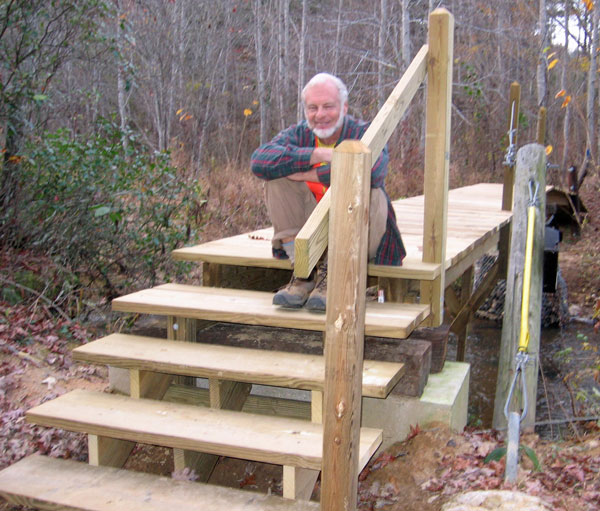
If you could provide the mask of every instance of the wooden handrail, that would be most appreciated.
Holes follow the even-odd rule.
[[[370,149],[372,161],[376,160],[387,143],[391,135],[401,119],[418,89],[426,77],[428,57],[428,45],[424,45],[417,54],[361,139],[362,143]],[[294,272],[297,277],[308,278],[312,270],[326,249],[328,241],[329,211],[331,202],[329,189],[315,209],[295,239],[295,255]]]

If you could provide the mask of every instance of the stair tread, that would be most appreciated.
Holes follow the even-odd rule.
[[[321,466],[323,435],[322,425],[300,420],[252,414],[135,398],[86,390],[74,390],[55,399],[44,403],[28,411],[26,415],[28,421],[41,425],[143,443],[190,450],[262,462],[320,470]],[[381,442],[382,436],[381,430],[362,428],[359,450],[359,470],[364,467]]]
[[[318,511],[320,507],[318,502],[297,501],[241,490],[187,481],[182,481],[150,474],[100,466],[92,466],[85,463],[36,455],[32,455],[0,471],[0,494],[11,503],[46,510],[65,509],[91,511],[162,511],[166,509],[216,511],[226,509],[230,511]]]
[[[111,334],[111,335],[79,347],[73,350],[73,358],[80,360],[130,369],[139,369],[164,373],[235,381],[309,390],[324,390],[324,356],[313,355],[177,341],[125,334]],[[404,373],[404,364],[391,362],[365,360],[363,367],[363,396],[385,398]]]
[[[283,309],[272,304],[273,293],[234,289],[214,288],[175,284],[166,284],[154,288],[142,290],[113,300],[112,305],[114,311],[178,316],[190,318],[247,324],[324,331],[326,323],[326,314],[312,313],[304,309]],[[428,316],[430,309],[429,305],[397,303],[388,302],[381,303],[368,301],[366,305],[365,335],[396,338],[405,338]]]

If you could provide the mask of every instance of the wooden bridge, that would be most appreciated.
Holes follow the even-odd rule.
[[[34,455],[0,472],[0,494],[9,501],[42,509],[131,510],[161,509],[304,510],[320,508],[310,498],[317,477],[322,470],[321,509],[354,509],[358,474],[381,443],[382,430],[361,427],[361,395],[384,399],[403,379],[407,366],[400,362],[363,360],[364,334],[403,340],[418,326],[438,326],[442,323],[445,294],[456,312],[469,301],[473,262],[496,247],[511,219],[511,212],[503,210],[503,185],[481,184],[448,191],[448,178],[453,40],[453,18],[444,8],[431,13],[429,42],[421,49],[361,141],[346,141],[336,149],[332,166],[332,186],[297,239],[295,272],[306,276],[329,244],[329,284],[326,315],[278,309],[271,304],[272,293],[250,283],[245,290],[225,288],[227,270],[239,267],[238,276],[267,271],[269,284],[289,279],[290,263],[272,258],[269,228],[174,251],[174,258],[204,263],[204,286],[169,284],[127,295],[112,302],[115,311],[166,315],[168,340],[116,334],[76,349],[74,358],[127,370],[130,381],[129,397],[76,390],[27,412],[29,422],[88,433],[89,465]],[[393,202],[408,255],[402,267],[366,265],[366,215],[371,164],[376,159],[427,75],[427,104],[424,195]],[[205,482],[220,455],[282,465],[284,498],[173,480],[121,470],[136,442],[162,445],[173,449],[176,469],[193,468]],[[198,334],[199,320],[326,332],[324,356],[207,345]],[[255,383],[309,390],[312,399],[303,419],[266,415],[256,407],[248,413],[250,387]],[[190,378],[208,378],[209,388],[204,407],[166,401],[174,383],[188,382]],[[386,303],[364,300],[368,279],[386,290]],[[459,297],[448,288],[462,277],[463,291]]]

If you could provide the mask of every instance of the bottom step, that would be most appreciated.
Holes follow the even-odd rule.
[[[119,469],[93,466],[78,462],[33,455],[18,462],[0,472],[0,495],[12,504],[23,505],[43,510],[63,509],[93,511],[163,511],[167,510],[238,511],[315,511],[321,509],[317,502],[296,501],[239,490],[185,481],[179,481],[164,477]]]

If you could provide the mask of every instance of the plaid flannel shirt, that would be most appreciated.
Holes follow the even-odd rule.
[[[311,170],[310,159],[315,146],[315,137],[305,120],[298,124],[285,129],[269,142],[260,146],[252,155],[251,164],[253,173],[258,177],[265,180],[271,180],[285,177],[294,173]],[[406,253],[397,225],[395,213],[386,192],[388,204],[388,213],[386,231],[380,243],[374,260],[375,264],[400,266]],[[385,192],[385,181],[389,158],[386,146],[371,170],[371,188],[380,188]],[[346,115],[341,134],[335,146],[345,139],[360,139],[370,124],[358,120]],[[326,186],[330,186],[330,164],[326,164],[316,168],[319,181]]]

